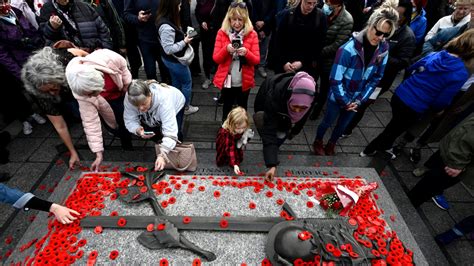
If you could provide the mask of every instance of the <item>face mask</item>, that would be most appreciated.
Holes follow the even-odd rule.
[[[10,12],[11,8],[10,4],[8,3],[3,4],[5,5],[0,6],[0,13],[4,13],[5,14]]]
[[[334,8],[325,3],[322,9],[323,13],[327,16],[329,16],[334,12]]]

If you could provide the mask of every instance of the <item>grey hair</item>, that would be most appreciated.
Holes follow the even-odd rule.
[[[23,66],[21,73],[21,78],[27,91],[33,95],[43,98],[57,100],[57,96],[53,96],[48,93],[42,93],[39,89],[42,85],[49,84],[58,84],[67,87],[67,84],[65,74],[65,66],[58,60],[59,56],[55,53],[51,47],[45,47],[34,52]]]
[[[393,35],[397,28],[398,24],[399,15],[397,9],[398,4],[398,0],[386,0],[379,8],[375,9],[371,16],[369,17],[366,28],[374,27],[380,29],[384,23],[388,23],[391,28],[389,39]]]
[[[151,96],[151,91],[149,87],[151,84],[150,85],[147,81],[139,80],[132,80],[132,81],[128,89],[128,99],[131,104],[135,106],[137,106],[144,102],[147,98],[147,97]]]
[[[97,70],[93,67],[88,65],[80,64],[73,61],[66,66],[66,75],[67,81],[71,90],[76,94],[80,96],[84,96],[91,93],[99,93],[103,91],[104,83],[103,73]]]

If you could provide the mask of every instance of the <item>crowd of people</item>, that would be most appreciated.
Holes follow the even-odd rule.
[[[335,156],[337,140],[350,137],[368,107],[382,94],[389,90],[398,74],[404,72],[404,79],[395,90],[391,100],[392,118],[382,133],[369,143],[359,156],[370,156],[378,152],[388,152],[393,160],[402,152],[406,144],[419,137],[414,148],[410,149],[410,158],[415,164],[421,160],[421,148],[431,142],[440,142],[440,151],[434,154],[424,166],[415,170],[414,175],[425,176],[409,195],[415,207],[432,197],[437,205],[445,209],[449,207],[442,195],[442,190],[464,179],[468,183],[473,181],[474,126],[473,122],[474,20],[474,1],[398,0],[196,0],[194,9],[190,0],[48,0],[0,0],[0,71],[6,89],[0,105],[7,120],[21,120],[25,136],[32,133],[34,123],[43,124],[50,121],[70,153],[69,167],[73,168],[80,160],[68,130],[68,123],[81,120],[91,152],[97,156],[90,168],[97,172],[104,158],[102,126],[120,139],[124,150],[132,149],[132,135],[155,142],[157,146],[156,170],[162,170],[167,164],[167,154],[186,138],[182,133],[184,117],[198,112],[200,107],[191,105],[193,83],[203,70],[202,89],[209,89],[212,84],[221,92],[215,101],[223,105],[222,126],[216,134],[216,163],[220,166],[229,165],[237,175],[244,156],[242,139],[253,135],[250,116],[262,140],[267,180],[272,181],[279,163],[278,150],[285,141],[300,133],[307,120],[315,120],[325,111],[313,142],[314,155]],[[250,89],[258,89],[252,116],[247,109]],[[266,79],[259,89],[255,86],[255,74]],[[1,150],[1,162],[9,161],[4,144]],[[329,141],[323,144],[324,135],[329,128],[333,128]],[[143,63],[146,80],[138,79],[139,70]],[[15,192],[15,202],[25,196]],[[193,16],[198,24],[193,27]]]

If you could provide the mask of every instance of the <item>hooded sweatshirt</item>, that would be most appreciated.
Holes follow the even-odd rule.
[[[441,51],[429,55],[418,61],[408,69],[409,73],[413,73],[409,78],[402,82],[394,93],[409,107],[420,114],[424,113],[429,109],[436,111],[440,111],[447,107],[456,93],[458,92],[470,76],[463,62],[460,58],[454,56],[445,51]]]
[[[149,86],[151,91],[152,97],[151,106],[147,112],[140,112],[138,108],[130,103],[128,99],[128,92],[124,101],[124,119],[125,125],[129,132],[136,134],[137,129],[141,127],[141,122],[151,127],[156,127],[161,125],[163,137],[160,147],[162,152],[168,153],[171,150],[176,146],[176,141],[168,136],[174,136],[177,140],[178,130],[178,126],[176,116],[180,110],[184,107],[185,99],[183,94],[177,89],[171,86],[165,86],[157,83],[153,83]]]

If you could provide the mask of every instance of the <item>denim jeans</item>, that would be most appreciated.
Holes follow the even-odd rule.
[[[169,83],[170,77],[169,71],[164,65],[161,59],[159,43],[155,43],[141,42],[139,40],[139,47],[142,54],[143,61],[144,63],[144,67],[147,79],[153,79],[157,80],[156,69],[156,65],[157,61],[160,72],[161,82],[165,83]]]
[[[336,103],[330,100],[329,100],[327,104],[327,109],[324,117],[322,121],[317,130],[316,140],[322,140],[327,130],[334,122],[338,118],[336,125],[333,131],[329,141],[335,143],[342,135],[345,129],[352,119],[356,112],[348,111],[343,109]]]
[[[265,37],[259,41],[260,57],[260,61],[259,66],[265,67],[267,62],[267,54],[269,46],[271,36],[267,36]]]
[[[178,62],[173,62],[162,57],[163,62],[169,70],[171,77],[172,85],[178,89],[182,92],[185,98],[185,106],[189,106],[191,101],[192,85],[192,80],[191,73],[189,67],[182,64]]]

